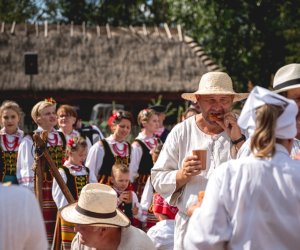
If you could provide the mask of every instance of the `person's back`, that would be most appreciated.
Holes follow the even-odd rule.
[[[23,187],[17,186],[4,186],[0,185],[0,249],[11,250],[42,250],[47,249],[48,244],[46,237],[46,233],[42,217],[40,208],[34,196],[30,191]]]
[[[296,249],[300,244],[299,232],[300,228],[300,192],[300,170],[298,161],[291,160],[287,151],[283,146],[277,144],[275,154],[271,160],[262,160],[252,156],[223,164],[221,170],[216,177],[217,182],[223,180],[223,184],[220,190],[220,194],[223,198],[225,206],[228,212],[233,233],[227,247],[231,249]]]

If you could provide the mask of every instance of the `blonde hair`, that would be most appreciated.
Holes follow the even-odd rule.
[[[44,101],[41,101],[34,105],[34,106],[31,111],[31,116],[35,123],[38,124],[37,121],[38,118],[40,114],[40,111],[46,108],[47,107],[51,106],[55,106],[56,109],[56,103],[50,102],[46,100],[42,100]]]
[[[147,108],[149,109],[144,109],[139,112],[138,116],[137,121],[140,127],[143,128],[142,122],[147,122],[153,115],[157,115],[157,113],[152,109],[151,109]]]
[[[22,110],[19,105],[16,102],[8,100],[3,102],[0,108],[0,117],[2,117],[4,111],[10,109],[16,112],[20,120],[23,114]]]
[[[126,164],[119,163],[115,163],[112,167],[112,169],[111,176],[114,177],[117,171],[118,172],[122,173],[124,174],[129,173],[129,169],[128,166],[124,165]]]
[[[250,146],[251,150],[255,156],[260,158],[269,157],[273,156],[275,152],[275,147],[276,141],[281,143],[282,139],[276,139],[275,133],[277,121],[278,117],[283,113],[283,108],[275,105],[266,104],[256,109],[256,128],[251,140],[251,144]]]

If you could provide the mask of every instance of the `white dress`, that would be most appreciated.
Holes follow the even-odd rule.
[[[195,210],[190,220],[185,240],[185,248],[190,250],[197,249],[215,250],[220,249],[230,249],[234,250],[243,249],[247,250],[268,249],[276,250],[293,249],[299,249],[300,243],[300,239],[299,235],[300,229],[300,161],[295,161],[290,158],[288,152],[282,145],[276,144],[276,154],[270,159],[259,159],[252,156],[245,158],[230,161],[223,164],[209,181],[201,207]]]
[[[153,186],[156,191],[161,194],[164,199],[171,205],[178,207],[179,211],[176,216],[175,238],[174,245],[174,249],[183,249],[183,238],[185,234],[187,225],[189,218],[186,213],[189,206],[198,202],[198,192],[205,190],[208,179],[212,175],[214,171],[221,163],[225,162],[231,158],[230,153],[230,149],[231,145],[229,136],[225,132],[212,136],[206,134],[199,129],[196,123],[195,116],[193,116],[178,124],[173,128],[169,134],[157,161],[152,169],[151,176]],[[208,150],[207,163],[207,168],[198,175],[191,178],[191,180],[176,193],[176,174],[178,170],[182,168],[183,161],[186,156],[192,155],[192,149],[207,148]]]

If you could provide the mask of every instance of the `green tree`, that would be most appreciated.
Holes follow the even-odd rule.
[[[250,79],[255,85],[260,85],[266,87],[270,86],[271,76],[276,70],[287,62],[286,58],[288,51],[287,37],[291,38],[290,34],[287,34],[286,27],[290,24],[299,19],[299,7],[295,9],[296,5],[282,0],[266,0],[250,1],[238,0],[234,1],[216,0],[169,0],[171,11],[171,21],[174,23],[181,23],[184,27],[186,32],[198,40],[215,60],[236,80],[236,88],[240,90],[247,90],[247,83]],[[287,15],[293,11],[298,13],[291,17]],[[293,37],[298,40],[294,43],[299,45],[299,38]],[[291,32],[296,32],[293,28]]]
[[[1,0],[0,3],[0,20],[3,22],[11,23],[15,21],[17,23],[23,23],[33,17],[38,11],[38,10],[35,4],[35,1],[31,0],[21,0],[23,1],[17,0]]]

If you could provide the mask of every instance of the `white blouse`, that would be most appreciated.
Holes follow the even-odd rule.
[[[90,177],[93,182],[98,182],[97,179],[98,174],[101,168],[105,154],[105,151],[101,141],[99,141],[92,146],[89,151],[87,157],[85,164],[90,170]],[[126,148],[126,154],[124,155],[128,156],[129,155],[129,151],[128,144],[126,141],[118,142],[113,138],[113,135],[111,135],[105,139],[107,142],[110,148],[112,153],[116,156],[118,154],[113,150],[113,146],[114,144],[117,148],[122,149]]]
[[[17,160],[17,174],[16,174],[19,184],[28,188],[32,191],[34,192],[34,172],[32,168],[34,164],[34,154],[35,148],[31,136],[27,135],[23,139],[19,147],[18,155]],[[57,145],[63,145],[63,142],[57,130],[53,129],[49,134],[48,132],[48,136],[50,143],[56,141],[53,139],[58,138],[56,146]],[[38,127],[39,128],[33,132],[43,132],[42,128]],[[47,146],[50,147],[51,145],[48,141]]]
[[[7,134],[4,127],[0,131],[0,140],[1,147],[3,151],[18,151],[19,147],[19,146],[24,135],[24,133],[22,130],[18,129],[17,129],[16,133],[12,134]],[[4,136],[6,136],[8,143],[4,142]],[[12,143],[16,141],[16,146],[14,149],[14,143]]]
[[[130,170],[130,181],[133,183],[138,174],[139,165],[143,154],[143,152],[142,148],[139,143],[135,142],[133,143],[132,144],[132,151],[129,168]],[[147,137],[143,132],[140,132],[136,138],[137,139],[142,141],[150,151],[152,149],[157,145],[157,140],[155,136],[151,137]]]
[[[63,193],[56,180],[54,178],[52,186],[52,195],[58,209],[68,204],[69,204]],[[69,169],[71,175],[76,176],[85,175],[89,174],[88,173],[85,167],[83,165],[80,171],[73,170],[71,167],[73,166],[69,161],[67,161],[63,164]],[[65,183],[67,182],[67,176],[65,172],[62,168],[59,168],[59,171]],[[89,178],[89,182],[91,183],[91,181]],[[79,167],[77,166],[75,166],[75,167]]]

